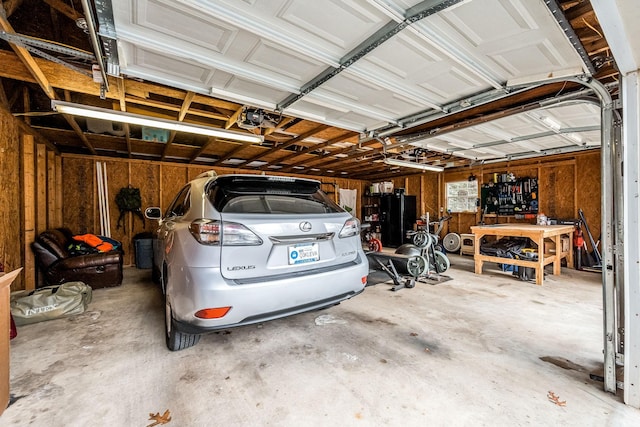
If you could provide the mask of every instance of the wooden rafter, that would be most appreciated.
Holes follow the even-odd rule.
[[[213,165],[219,165],[226,160],[233,157],[235,154],[252,145],[254,144],[250,142],[245,142],[235,147],[228,152],[224,155],[219,158]]]
[[[333,151],[325,156],[317,157],[319,158],[306,162],[305,161],[305,166],[312,166],[318,167],[335,161],[335,156],[339,154],[343,154],[348,152],[352,152],[353,150],[358,148],[358,144],[354,144],[354,145],[346,147],[342,149]],[[373,140],[361,144],[362,147],[366,147],[374,145],[379,144],[379,142]],[[282,171],[288,171],[292,170],[293,166],[289,166],[282,169]],[[353,156],[358,156],[362,155],[362,153],[357,153]],[[349,156],[344,158],[350,158]]]
[[[278,145],[272,148],[265,152],[244,161],[241,165],[247,164],[254,161],[258,160],[268,155],[278,151],[286,148],[292,145],[316,134],[330,127],[323,124],[317,126],[310,130],[288,141]]]
[[[26,49],[11,43],[11,47],[21,60],[31,74],[36,80],[42,89],[49,98],[53,100],[58,99],[57,95],[45,75],[32,56]],[[94,148],[83,133],[76,121],[72,116],[63,113],[63,116],[85,144],[91,153],[95,155],[96,153]],[[13,33],[15,32],[5,16],[0,16],[0,26],[6,33]],[[65,95],[69,98],[68,91]]]
[[[4,2],[0,0],[0,5],[3,7],[5,15],[7,18],[11,16],[21,5],[23,2],[23,0],[8,0],[4,1]]]
[[[241,106],[232,114],[226,122],[224,126],[225,129],[229,129],[235,123],[242,112],[242,111],[244,107]]]
[[[126,91],[124,79],[120,78],[116,80],[117,82],[119,97],[119,105],[120,111],[126,112],[127,110],[125,95]],[[124,123],[123,126],[125,133],[125,140],[127,148],[128,156],[130,159],[132,155],[131,144],[130,131],[130,127],[128,123]]]
[[[26,133],[33,136],[37,143],[43,144],[47,146],[51,150],[57,154],[61,154],[57,147],[48,140],[42,134],[32,127],[27,125],[24,121],[16,119],[15,122],[18,126],[22,132]],[[7,115],[11,115],[10,111],[2,106],[0,106],[0,112]]]
[[[185,94],[185,97],[179,111],[178,117],[178,121],[183,121],[186,115],[189,111],[190,106],[195,96],[195,92],[190,91]]]
[[[58,99],[56,94],[53,88],[31,54],[24,48],[11,43],[12,48],[33,77],[50,99]],[[7,33],[15,33],[15,32],[5,16],[0,15],[0,28]]]
[[[308,154],[313,151],[321,149],[342,141],[349,138],[353,136],[353,132],[349,131],[337,137],[327,141],[307,147],[302,150],[298,152],[295,152],[279,159],[278,160],[280,163]],[[267,167],[266,165],[259,168],[260,170]]]
[[[189,161],[189,164],[193,162],[214,143],[217,142],[217,139],[213,137],[209,137],[203,146],[198,149],[192,156]]]
[[[178,121],[183,121],[187,113],[194,98],[195,94],[194,92],[188,91],[185,95],[181,106],[178,111]],[[166,158],[168,151],[172,144],[174,140],[176,135],[176,131],[171,131],[169,138],[165,146],[161,158],[161,162]]]
[[[87,138],[83,131],[78,124],[76,120],[73,116],[66,114],[62,115],[75,132],[91,153],[95,155],[97,153],[93,145]],[[71,100],[71,96],[69,91],[65,91],[65,101],[70,102]]]
[[[84,15],[62,1],[60,0],[45,0],[43,1],[53,9],[63,14],[69,18],[74,21],[84,17]]]
[[[269,128],[265,130],[264,135],[267,136],[273,133],[277,132],[296,119],[293,117],[286,117],[281,120],[275,128]]]

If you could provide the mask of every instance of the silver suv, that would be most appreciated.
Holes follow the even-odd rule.
[[[278,176],[250,175],[232,175],[218,176],[212,171],[201,175],[182,188],[162,217],[160,208],[146,208],[145,216],[159,221],[154,243],[154,278],[161,283],[165,299],[166,344],[173,352],[195,345],[203,332],[266,321],[334,305],[363,292],[368,274],[368,263],[361,246],[359,221],[333,202],[320,189],[320,181]]]

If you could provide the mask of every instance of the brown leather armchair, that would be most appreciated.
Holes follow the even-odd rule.
[[[71,255],[68,249],[70,244],[74,242],[72,232],[67,228],[55,228],[41,233],[31,245],[36,257],[36,261],[43,274],[45,285],[57,285],[72,281],[81,281],[94,288],[111,287],[121,285],[123,277],[122,269],[123,263],[123,253],[117,249],[108,252],[94,253],[83,255]]]

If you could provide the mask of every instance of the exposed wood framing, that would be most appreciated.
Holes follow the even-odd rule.
[[[281,163],[304,155],[309,153],[332,145],[339,142],[342,142],[354,136],[353,132],[346,132],[337,137],[330,140],[307,147],[298,152],[295,152],[291,154],[281,158],[278,161]],[[267,167],[266,165],[260,168],[261,170]]]
[[[241,114],[244,107],[240,106],[226,122],[224,127],[225,129],[229,129],[237,120],[240,115]]]
[[[278,145],[272,148],[261,154],[248,159],[239,165],[244,165],[260,159],[268,155],[284,149],[292,145],[316,134],[328,128],[330,126],[322,124],[306,132],[301,134],[294,138],[284,143]]]
[[[23,227],[25,236],[24,245],[24,277],[25,289],[30,290],[34,289],[37,280],[36,273],[35,259],[32,251],[30,245],[35,239],[36,235],[36,202],[35,187],[36,183],[35,170],[35,144],[33,135],[22,135],[22,174],[23,196]]]
[[[125,80],[121,78],[117,79],[117,84],[119,96],[119,107],[120,111],[126,112],[127,108],[125,98],[126,89],[125,88]],[[128,157],[132,156],[131,144],[130,133],[130,127],[128,123],[124,123],[123,128],[125,132],[125,140],[127,149]]]
[[[0,1],[0,5],[3,7],[5,15],[7,18],[11,16],[22,4],[24,0],[6,0],[4,1]]]
[[[190,159],[189,162],[190,163],[194,162],[200,155],[204,152],[213,144],[218,141],[217,138],[211,137],[209,137],[204,145],[195,152]]]
[[[56,209],[56,184],[57,186],[56,177],[56,170],[55,153],[47,150],[46,157],[46,167],[47,185],[46,189],[47,193],[47,202],[46,206],[47,212],[47,228],[55,227]]]
[[[47,95],[52,99],[57,99],[55,91],[33,57],[25,48],[12,44],[11,45],[13,50],[27,68],[29,72]],[[5,16],[0,15],[0,29],[8,33],[14,33],[13,27],[10,24]]]
[[[23,97],[23,109],[24,113],[29,113],[30,111],[30,96],[29,91],[27,86],[24,86],[22,91]],[[24,120],[27,125],[31,125],[31,120],[28,114],[24,115]]]
[[[36,231],[38,235],[48,228],[47,217],[47,151],[45,146],[41,144],[37,144],[36,149],[36,207],[38,208],[36,214]]]
[[[53,9],[63,14],[73,21],[76,21],[81,18],[84,18],[84,15],[60,0],[45,0],[43,1]]]
[[[10,110],[11,107],[4,88],[4,85],[1,78],[0,80],[0,105],[5,108],[5,109]]]

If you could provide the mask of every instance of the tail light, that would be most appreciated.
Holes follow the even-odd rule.
[[[240,246],[257,245],[261,245],[263,242],[258,236],[242,224],[230,222],[223,222],[218,220],[204,219],[197,219],[190,224],[189,229],[194,238],[200,243],[206,245]]]
[[[339,234],[339,238],[345,238],[354,236],[360,234],[360,223],[358,219],[352,217],[346,221],[341,230]]]

